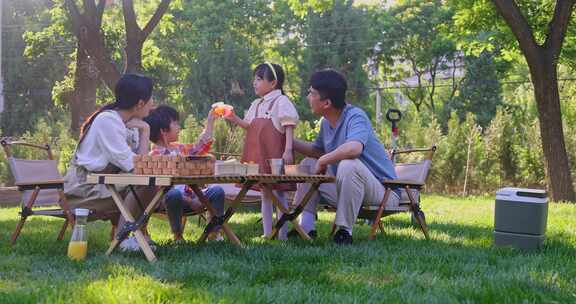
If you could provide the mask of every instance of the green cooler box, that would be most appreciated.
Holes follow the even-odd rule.
[[[494,234],[494,244],[498,247],[512,247],[520,249],[538,249],[543,243],[545,236],[547,221],[548,206],[547,195],[545,190],[513,188],[502,188],[496,192]]]

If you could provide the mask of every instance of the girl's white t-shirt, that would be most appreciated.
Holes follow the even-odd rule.
[[[109,163],[111,163],[125,172],[129,172],[133,170],[133,158],[138,147],[138,129],[128,129],[118,112],[113,110],[109,110],[101,113],[95,118],[83,141],[78,148],[76,155],[77,164],[84,167],[89,171],[100,171],[106,168]]]
[[[256,116],[256,109],[260,103],[258,110],[258,118],[266,118],[271,119],[275,128],[281,133],[285,133],[285,126],[296,126],[298,122],[299,118],[296,108],[287,96],[281,94],[281,90],[273,90],[261,98],[254,100],[245,115],[244,120],[250,123]],[[272,108],[268,111],[271,102],[276,99]]]

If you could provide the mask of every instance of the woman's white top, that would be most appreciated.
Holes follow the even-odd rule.
[[[285,133],[285,126],[294,126],[298,123],[299,117],[296,108],[287,96],[281,94],[281,90],[274,90],[266,94],[263,98],[259,98],[253,101],[245,116],[244,120],[250,123],[256,116],[256,108],[261,101],[261,103],[258,109],[258,118],[266,118],[271,119],[275,128],[282,133]],[[276,100],[270,111],[268,111],[271,102],[276,99]]]
[[[100,171],[106,168],[110,162],[125,172],[129,172],[133,170],[133,158],[138,147],[138,133],[137,129],[131,129],[127,128],[118,112],[113,110],[109,110],[101,113],[95,118],[84,139],[78,148],[76,155],[77,164],[84,167],[89,171]]]

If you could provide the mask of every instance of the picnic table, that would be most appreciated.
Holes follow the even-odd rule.
[[[268,174],[250,175],[214,175],[192,176],[147,175],[125,174],[88,174],[87,183],[104,184],[111,193],[114,201],[120,212],[127,222],[112,241],[105,255],[110,255],[123,239],[133,232],[148,261],[154,262],[157,258],[139,228],[146,222],[159,203],[163,195],[174,185],[183,184],[189,185],[211,216],[211,218],[199,239],[198,244],[204,242],[211,231],[220,225],[229,240],[240,247],[242,243],[227,223],[233,215],[248,190],[253,186],[259,184],[263,191],[270,191],[273,203],[283,214],[274,227],[273,232],[269,239],[276,237],[279,229],[285,222],[290,221],[301,236],[307,240],[312,240],[298,223],[297,218],[321,183],[335,182],[334,176],[320,175],[272,175]],[[141,216],[136,219],[125,206],[123,198],[116,189],[116,185],[127,185],[136,196],[133,186],[145,186],[158,187],[158,190]],[[223,216],[217,216],[215,210],[201,190],[202,186],[208,184],[227,184],[225,183],[237,184],[241,185],[241,189],[235,198],[226,210]],[[279,201],[272,191],[272,185],[279,183],[310,183],[311,187],[293,210],[287,210]]]

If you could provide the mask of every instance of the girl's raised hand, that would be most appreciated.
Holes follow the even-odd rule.
[[[238,118],[235,113],[233,108],[230,108],[225,111],[225,113],[221,116],[225,119],[233,122],[238,119]]]

